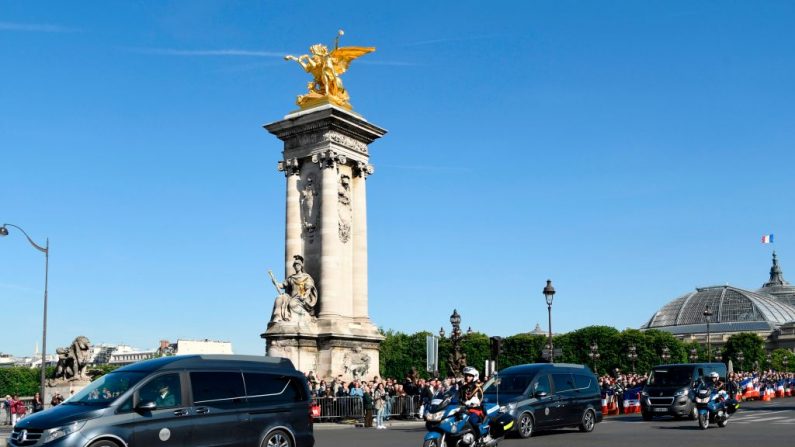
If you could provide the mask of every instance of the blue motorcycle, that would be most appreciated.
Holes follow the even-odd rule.
[[[423,447],[494,447],[503,439],[506,432],[512,428],[514,422],[512,417],[508,414],[499,412],[499,405],[484,403],[485,416],[478,427],[480,436],[476,437],[470,419],[467,407],[457,403],[452,396],[446,396],[442,398],[432,400],[425,416],[427,432],[424,438]]]
[[[720,427],[725,427],[731,414],[737,409],[737,403],[732,399],[728,398],[725,392],[718,392],[712,387],[702,383],[694,392],[694,400],[698,415],[697,419],[700,428],[705,430],[709,427],[710,423],[716,423]]]

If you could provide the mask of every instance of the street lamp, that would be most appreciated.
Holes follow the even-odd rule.
[[[690,358],[691,363],[695,363],[698,359],[698,353],[697,348],[693,347],[690,351],[689,360]]]
[[[722,359],[722,354],[720,348],[717,348],[717,346],[714,352],[714,359],[717,361],[721,361]]]
[[[471,335],[473,332],[472,327],[471,329],[471,325],[467,330],[466,335]]]
[[[450,322],[452,326],[452,330],[450,335],[450,339],[452,346],[452,351],[449,356],[448,361],[448,368],[453,376],[458,377],[466,365],[466,361],[464,356],[461,351],[461,346],[462,332],[460,328],[461,317],[455,308],[450,318]],[[440,335],[444,334],[443,327],[440,331]]]
[[[710,324],[711,317],[713,313],[707,304],[703,313],[706,320],[707,330],[707,361],[709,361],[709,357],[711,350]]]
[[[772,369],[772,356],[771,352],[767,352],[766,356],[767,366],[768,369]]]
[[[444,338],[445,336],[445,331],[443,327],[441,327],[439,331],[439,334],[440,338]]]
[[[741,371],[743,371],[743,365],[744,355],[742,351],[738,351],[736,354],[736,358],[739,365]]]
[[[666,345],[664,348],[663,346],[661,357],[664,363],[667,363],[671,356],[670,354],[670,350]]]
[[[782,360],[782,363],[784,367],[784,372],[788,372],[789,371],[788,368],[789,359],[787,355],[785,355]]]
[[[633,375],[635,372],[635,362],[638,356],[636,351],[637,349],[635,345],[631,344],[628,348],[627,358],[628,357],[632,363],[632,369]]]
[[[555,294],[555,290],[551,283],[551,280],[548,279],[544,288],[543,291],[548,308],[548,327],[549,333],[550,359],[550,363],[554,363],[554,348],[552,335],[551,314],[551,308]]]
[[[45,385],[46,377],[45,373],[46,367],[46,349],[47,327],[48,287],[48,270],[49,248],[49,240],[47,237],[44,248],[35,243],[30,237],[21,227],[11,224],[5,223],[0,229],[0,236],[7,236],[9,232],[7,227],[12,227],[17,229],[22,232],[32,246],[36,249],[44,253],[45,257],[45,274],[44,295],[43,318],[42,345],[42,351],[41,355],[42,359],[40,375],[40,397],[44,402],[45,398]]]
[[[591,359],[593,363],[594,371],[595,374],[597,374],[597,368],[596,364],[598,360],[600,357],[600,355],[598,351],[598,345],[594,340],[590,346],[590,351],[588,355]]]

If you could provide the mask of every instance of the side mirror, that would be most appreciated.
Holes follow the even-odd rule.
[[[547,392],[543,391],[536,391],[534,394],[535,397],[540,399],[545,397],[549,394]]]
[[[138,412],[149,412],[155,410],[156,410],[157,406],[155,402],[153,401],[143,400],[145,401],[141,401],[136,405],[135,410]]]

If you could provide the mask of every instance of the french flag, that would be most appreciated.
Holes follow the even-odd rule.
[[[773,234],[769,234],[767,235],[763,235],[762,238],[762,243],[765,244],[769,244],[774,242],[774,236]]]

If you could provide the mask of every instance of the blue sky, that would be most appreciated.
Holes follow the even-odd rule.
[[[664,303],[699,286],[729,283],[754,290],[766,280],[771,248],[760,244],[761,235],[773,232],[785,276],[795,281],[794,207],[795,91],[795,4],[787,1],[743,2],[711,1],[345,2],[266,1],[0,2],[0,221],[20,225],[37,241],[51,240],[49,351],[83,333],[93,341],[153,348],[159,339],[206,338],[232,341],[236,353],[264,353],[261,338],[275,297],[266,272],[282,264],[285,178],[275,170],[281,143],[260,127],[292,111],[309,78],[283,54],[304,54],[311,43],[331,43],[338,28],[345,28],[344,44],[376,46],[377,51],[358,60],[344,77],[355,110],[390,132],[370,147],[376,173],[368,181],[371,316],[378,326],[410,332],[447,327],[453,307],[461,312],[464,326],[493,335],[507,335],[547,325],[542,287],[550,277],[558,291],[553,308],[553,330],[566,331],[593,324],[638,328]],[[43,258],[18,232],[0,241],[1,352],[29,354],[41,337]]]

